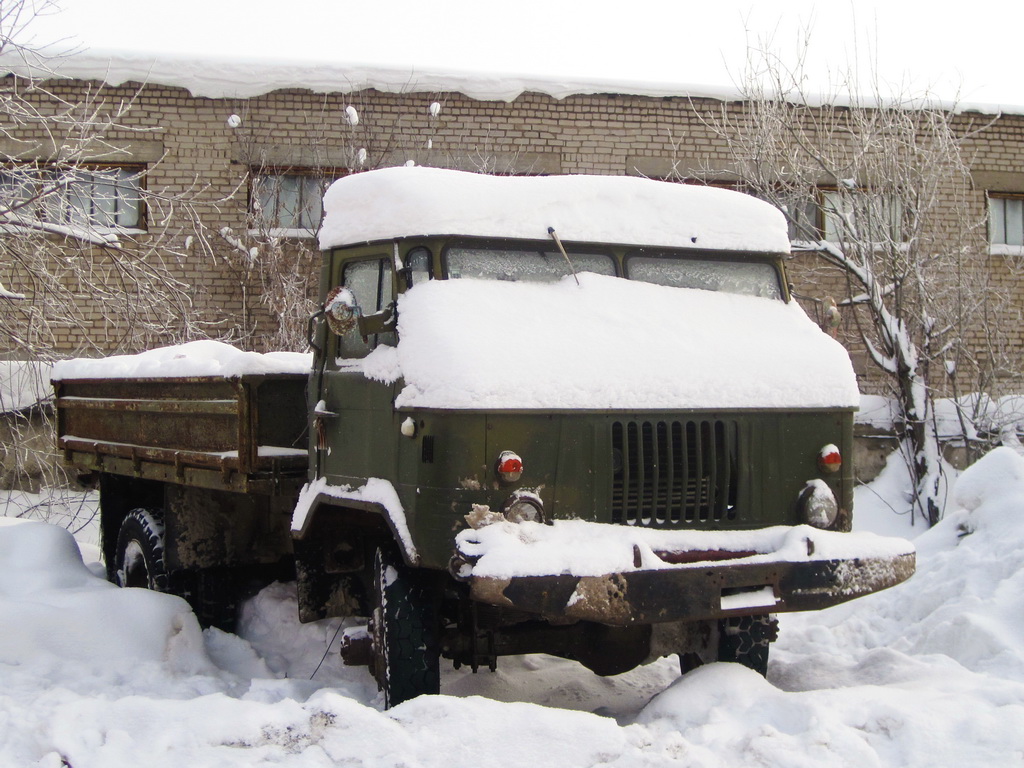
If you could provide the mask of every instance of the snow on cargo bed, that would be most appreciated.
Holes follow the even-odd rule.
[[[214,377],[232,378],[252,374],[308,373],[312,364],[310,355],[290,352],[261,353],[242,351],[230,345],[210,340],[201,340],[178,345],[159,348],[132,355],[121,355],[95,359],[81,358],[57,362],[50,378],[55,381],[69,379]]]
[[[548,228],[553,226],[562,240],[644,246],[787,253],[790,247],[783,213],[764,201],[734,191],[631,177],[577,175],[573,176],[503,177],[424,167],[396,167],[354,174],[332,184],[324,198],[325,219],[318,238],[322,249],[352,244],[423,235],[452,235],[549,240]]]
[[[550,284],[471,280],[432,281],[415,287],[399,298],[399,347],[378,347],[366,359],[346,363],[369,377],[388,382],[405,379],[396,401],[397,406],[438,408],[585,409],[778,408],[856,407],[859,397],[853,370],[845,349],[818,329],[795,303],[691,289],[673,288],[583,273],[578,287],[572,277]]]
[[[913,553],[915,546],[906,540],[867,533],[845,533],[824,531],[807,526],[781,526],[749,531],[675,531],[602,524],[579,520],[557,520],[549,525],[532,522],[513,523],[501,521],[461,531],[456,538],[457,549],[471,564],[459,575],[503,579],[519,577],[570,574],[574,576],[598,576],[642,570],[708,567],[708,558],[701,553],[714,553],[714,560],[751,564],[777,562],[806,562],[811,560],[891,558]]]

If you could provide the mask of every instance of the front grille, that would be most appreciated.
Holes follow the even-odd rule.
[[[612,519],[614,523],[656,527],[676,527],[689,523],[726,522],[735,520],[737,511],[738,461],[739,429],[736,422],[720,420],[693,420],[689,421],[642,421],[612,422],[613,473],[612,494]]]

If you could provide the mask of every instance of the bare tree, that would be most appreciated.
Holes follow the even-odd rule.
[[[63,477],[52,459],[48,411],[16,401],[19,392],[48,390],[48,381],[25,382],[25,377],[48,378],[48,363],[66,355],[128,351],[209,335],[193,310],[190,287],[177,275],[177,262],[186,257],[185,246],[191,239],[206,240],[193,200],[197,190],[166,190],[151,182],[160,157],[139,163],[131,147],[150,138],[151,129],[133,126],[128,119],[136,100],[115,89],[85,85],[67,87],[45,76],[38,78],[5,77],[0,82],[0,354],[23,383],[0,387],[0,409],[8,425],[1,446],[5,458],[2,487],[35,488],[39,483],[59,485]],[[59,66],[59,60],[25,43],[36,15],[54,11],[50,3],[24,0],[0,4],[0,54],[31,59],[34,67]]]
[[[821,279],[826,293],[835,292],[845,315],[846,342],[861,343],[899,408],[901,447],[913,480],[911,511],[931,526],[939,519],[944,478],[934,410],[935,393],[951,388],[956,395],[958,381],[986,382],[998,360],[965,344],[966,319],[991,314],[999,298],[989,285],[981,256],[985,251],[985,220],[969,202],[972,187],[964,148],[977,128],[959,120],[953,110],[924,100],[887,99],[876,87],[867,102],[858,98],[858,83],[853,79],[843,84],[845,107],[805,92],[802,66],[790,69],[772,55],[755,50],[741,103],[724,105],[705,122],[727,144],[731,169],[738,185],[778,206],[786,215],[796,246],[814,253],[825,268],[810,279]]]

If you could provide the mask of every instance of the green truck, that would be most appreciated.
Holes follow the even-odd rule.
[[[735,192],[624,177],[498,177],[407,166],[357,174],[335,182],[325,197],[320,311],[309,321],[312,359],[220,351],[212,341],[104,361],[69,361],[56,369],[59,447],[84,480],[100,488],[102,545],[111,581],[180,593],[204,622],[230,628],[237,601],[268,580],[295,578],[302,621],[353,616],[340,648],[344,663],[368,665],[389,705],[439,690],[440,661],[494,670],[498,656],[542,652],[576,660],[601,675],[619,674],[656,657],[678,654],[682,672],[710,661],[736,661],[764,673],[778,613],[822,608],[897,584],[912,575],[916,556],[908,541],[851,533],[853,416],[859,396],[849,358],[792,300],[783,269],[789,246],[782,214],[761,201]]]

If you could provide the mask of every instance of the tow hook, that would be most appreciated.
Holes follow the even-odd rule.
[[[373,659],[372,638],[366,626],[346,629],[341,638],[340,655],[345,666],[369,666]]]

